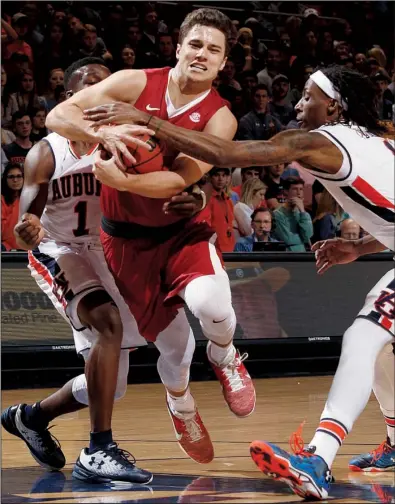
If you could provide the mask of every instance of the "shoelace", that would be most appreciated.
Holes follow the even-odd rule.
[[[184,420],[184,421],[188,435],[190,438],[192,442],[196,442],[200,440],[202,437],[202,432],[200,427],[196,420],[193,418],[189,419]]]
[[[309,447],[305,448],[305,444],[302,435],[303,428],[306,421],[304,420],[299,426],[295,432],[291,434],[289,441],[290,447],[294,454],[298,456],[303,456],[310,457],[314,455],[314,452],[309,450]],[[335,482],[335,480],[330,470],[328,470],[325,475],[325,479],[328,483]]]
[[[302,435],[303,428],[305,424],[304,420],[299,426],[296,431],[292,433],[289,440],[289,444],[291,449],[295,455],[301,455],[312,456],[313,454],[305,449],[304,446],[304,441]]]
[[[48,431],[55,425],[52,425],[41,431],[32,431],[36,434],[34,436],[37,443],[45,452],[49,453],[53,453],[57,449],[61,449],[61,445],[58,439],[51,433]]]
[[[135,457],[131,453],[126,450],[119,448],[117,443],[112,443],[107,449],[112,453],[106,453],[102,458],[110,457],[110,460],[114,460],[119,467],[124,467],[125,463],[128,464],[135,465],[136,461]]]
[[[241,357],[235,357],[223,370],[227,378],[232,391],[239,391],[245,387],[243,380],[239,373],[237,371],[237,367],[248,358],[248,353],[244,353]]]
[[[388,453],[392,450],[392,448],[388,442],[387,440],[384,440],[376,449],[371,452],[371,454],[373,457],[373,462],[377,461],[383,454]]]

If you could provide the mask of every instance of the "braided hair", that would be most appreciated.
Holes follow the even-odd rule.
[[[368,77],[346,67],[338,65],[333,65],[320,70],[327,76],[348,106],[347,110],[343,110],[341,114],[340,121],[350,124],[355,124],[361,128],[366,128],[367,131],[375,135],[390,138],[395,138],[395,130],[392,123],[379,120],[376,90],[373,83]]]

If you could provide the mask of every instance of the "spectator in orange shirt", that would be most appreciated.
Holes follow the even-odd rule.
[[[230,196],[231,174],[231,170],[227,168],[214,168],[210,172],[210,180],[213,190],[209,205],[211,213],[211,224],[217,235],[218,243],[222,252],[229,252],[233,251],[235,244],[235,238],[233,232],[234,217],[233,204]]]
[[[10,250],[17,249],[17,245],[15,239],[13,230],[18,221],[19,213],[19,202],[24,180],[23,174],[22,170],[18,164],[9,163],[6,167],[3,174],[2,179],[1,194],[2,192],[1,203],[1,228],[2,250]]]
[[[25,14],[21,13],[16,13],[12,18],[12,26],[17,34],[18,38],[9,42],[5,44],[3,57],[5,61],[9,59],[13,53],[20,53],[25,54],[28,58],[30,64],[33,64],[33,52],[31,46],[23,40],[27,36],[29,28],[28,25],[28,18]]]

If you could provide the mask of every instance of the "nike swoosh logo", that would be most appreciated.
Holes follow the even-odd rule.
[[[151,107],[149,103],[146,107],[146,110],[151,111],[158,111],[161,109],[159,108]]]
[[[213,320],[213,323],[220,323],[226,320],[226,316],[224,319],[219,321]]]

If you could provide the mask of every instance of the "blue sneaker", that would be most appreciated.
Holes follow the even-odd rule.
[[[391,446],[388,436],[387,439],[377,448],[371,452],[363,454],[352,459],[349,463],[349,469],[358,472],[372,472],[395,471],[395,446]]]
[[[250,446],[250,454],[255,463],[263,473],[285,483],[298,495],[303,498],[320,500],[327,498],[332,477],[331,473],[325,461],[320,457],[313,454],[308,451],[300,451],[297,455],[292,455],[274,444],[261,441],[253,441]]]

